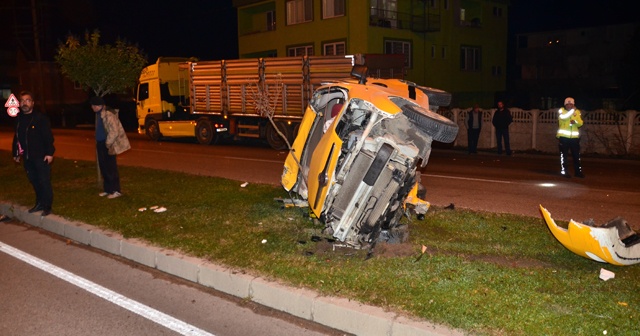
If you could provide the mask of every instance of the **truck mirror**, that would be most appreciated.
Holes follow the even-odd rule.
[[[367,74],[368,70],[367,66],[363,65],[354,65],[351,72],[351,76],[357,78],[359,82],[359,84],[366,84],[367,79]]]

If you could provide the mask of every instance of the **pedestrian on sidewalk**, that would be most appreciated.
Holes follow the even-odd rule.
[[[584,178],[581,165],[580,152],[580,137],[579,128],[583,126],[583,121],[581,117],[581,111],[575,107],[575,100],[571,97],[567,97],[564,102],[564,106],[558,110],[558,118],[559,126],[556,137],[558,137],[560,154],[561,175],[570,179],[568,168],[568,156],[570,150],[571,152],[574,169],[574,175],[580,178]]]
[[[483,113],[479,108],[479,104],[475,104],[472,110],[468,112],[466,120],[468,140],[468,150],[469,154],[473,154],[477,153],[477,148],[482,125]]]
[[[17,117],[12,147],[13,156],[15,161],[19,163],[22,156],[24,168],[28,178],[34,189],[36,198],[35,205],[27,211],[31,213],[42,211],[41,216],[48,216],[51,212],[53,197],[53,191],[51,181],[51,166],[55,149],[54,144],[54,139],[51,128],[49,118],[40,112],[34,109],[35,102],[33,94],[29,91],[23,91],[19,94],[20,112]]]
[[[107,107],[102,97],[95,96],[90,99],[91,109],[96,113],[95,130],[97,157],[98,164],[103,180],[103,191],[98,195],[102,197],[106,196],[110,199],[116,198],[122,196],[121,191],[119,174],[117,164],[117,155],[122,153],[131,148],[130,143],[118,116],[119,110]]]
[[[492,123],[495,128],[496,137],[497,141],[497,153],[500,155],[503,151],[503,140],[504,142],[504,148],[507,155],[511,155],[512,153],[510,146],[509,129],[509,125],[513,122],[512,116],[509,110],[505,108],[503,101],[498,101],[496,110],[492,119]]]

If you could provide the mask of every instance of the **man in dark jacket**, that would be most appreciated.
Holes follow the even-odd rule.
[[[496,137],[497,141],[497,153],[502,154],[503,143],[502,142],[504,139],[504,145],[507,155],[511,155],[512,153],[510,146],[509,131],[509,125],[513,122],[512,116],[509,110],[504,107],[504,103],[500,100],[497,104],[497,108],[493,117],[492,123],[495,128]]]
[[[22,91],[19,96],[21,113],[18,114],[12,148],[13,157],[16,162],[20,162],[20,157],[23,158],[24,167],[28,178],[34,189],[36,196],[36,202],[35,206],[29,209],[29,213],[42,211],[42,216],[47,216],[51,211],[53,196],[53,192],[51,182],[51,169],[50,165],[53,160],[53,156],[55,149],[53,144],[54,140],[49,121],[46,115],[34,110],[35,103],[31,92],[27,91]]]
[[[477,148],[482,125],[483,113],[479,108],[479,104],[475,104],[472,110],[468,112],[466,123],[467,121],[468,150],[469,154],[473,154],[477,153]]]

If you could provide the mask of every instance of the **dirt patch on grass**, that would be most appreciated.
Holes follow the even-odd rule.
[[[355,249],[332,239],[319,237],[312,240],[315,240],[304,253],[309,256],[313,255],[331,258],[400,258],[413,257],[418,258],[421,253],[421,246],[409,243],[396,244],[382,243],[377,243],[372,250],[366,249]],[[427,247],[424,254],[421,259],[428,258],[435,255],[455,255],[469,261],[477,261],[515,268],[552,268],[556,266],[549,263],[534,259],[506,257],[493,255],[483,255],[461,254],[457,252],[449,251],[431,247]]]

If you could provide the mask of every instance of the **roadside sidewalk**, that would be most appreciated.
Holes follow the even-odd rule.
[[[117,233],[103,230],[81,222],[69,221],[54,214],[45,217],[28,213],[26,207],[2,202],[0,206],[0,214],[72,240],[80,244],[87,245],[180,278],[277,310],[354,335],[380,336],[423,335],[428,336],[465,335],[460,331],[423,321],[413,320],[395,313],[387,312],[380,308],[337,297],[326,297],[309,290],[290,287],[258,277],[242,273],[213,264],[206,260],[183,255],[174,251],[152,246],[138,239],[126,239]]]

